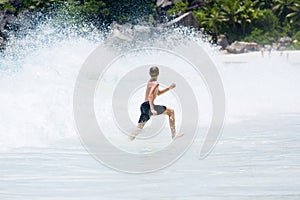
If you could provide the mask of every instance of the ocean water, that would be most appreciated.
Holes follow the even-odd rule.
[[[282,56],[278,51],[263,57],[258,53],[239,55],[224,55],[215,51],[210,45],[201,43],[215,63],[223,82],[226,98],[226,118],[221,136],[211,154],[204,159],[200,159],[199,155],[211,113],[209,98],[201,79],[188,69],[184,73],[196,86],[200,117],[199,134],[191,147],[180,159],[170,166],[152,173],[140,174],[127,174],[110,169],[93,158],[84,148],[77,133],[73,113],[73,95],[75,82],[81,66],[93,50],[103,42],[103,34],[99,32],[91,32],[84,35],[72,34],[72,29],[62,37],[59,30],[50,24],[44,23],[25,38],[13,38],[9,47],[1,56],[0,67],[0,188],[0,200],[18,199],[27,200],[44,199],[54,200],[75,199],[139,199],[143,200],[156,199],[208,199],[235,199],[239,200],[250,199],[300,199],[300,92],[300,66],[299,53],[289,52],[289,57],[285,51]],[[150,140],[143,144],[121,140],[117,140],[123,148],[132,148],[143,151],[151,151],[158,147],[162,148],[170,142],[170,135],[164,134],[157,140]],[[103,116],[109,115],[105,110],[96,114],[106,127],[115,126],[109,119],[103,122]],[[137,103],[143,90],[141,88],[131,103]],[[166,57],[166,61],[177,69],[176,61]],[[177,102],[175,97],[171,104],[180,113],[180,107],[176,107]],[[112,75],[105,78],[109,82],[117,82]],[[133,112],[131,115],[133,122],[138,114]],[[102,105],[96,104],[95,108],[100,109]],[[173,94],[169,94],[165,99],[170,99]],[[107,90],[107,98],[111,94]],[[113,135],[112,141],[118,136]],[[180,114],[177,121],[180,123]]]

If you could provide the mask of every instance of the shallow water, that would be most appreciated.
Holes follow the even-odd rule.
[[[300,199],[300,97],[299,88],[300,62],[296,54],[290,55],[289,60],[275,52],[270,57],[253,54],[220,56],[206,46],[208,52],[216,63],[225,88],[227,110],[226,119],[221,137],[211,154],[203,160],[198,158],[208,126],[207,121],[211,114],[210,104],[207,92],[202,90],[201,81],[193,72],[186,70],[185,75],[195,84],[200,106],[199,112],[201,120],[198,137],[189,150],[174,164],[164,169],[152,173],[135,175],[118,172],[104,166],[92,157],[81,144],[79,137],[76,133],[72,110],[72,97],[76,78],[82,64],[87,57],[101,42],[95,42],[82,38],[73,37],[48,46],[42,45],[43,41],[32,40],[34,48],[20,50],[23,57],[15,60],[7,56],[1,60],[0,82],[1,86],[0,101],[0,164],[0,199],[26,199],[30,200],[39,199],[61,200],[66,199],[139,199],[143,200],[154,199],[239,199]],[[151,140],[144,146],[138,143],[131,143],[127,141],[120,145],[138,148],[142,151],[151,151],[161,145],[166,145],[170,140],[170,135],[162,135],[160,140]],[[133,122],[138,114],[133,113],[131,117]],[[114,77],[110,76],[107,81],[115,82]],[[177,70],[176,63],[167,59]],[[108,120],[101,123],[111,125]],[[176,107],[176,100],[170,103]],[[41,35],[39,31],[32,35]],[[133,105],[137,101],[133,99]]]
[[[296,199],[300,198],[299,190],[300,186],[300,151],[299,147],[300,137],[299,133],[300,127],[300,115],[288,115],[284,114],[271,119],[249,120],[233,125],[225,126],[223,134],[213,152],[204,160],[198,160],[201,141],[197,140],[186,154],[174,164],[168,168],[153,173],[138,175],[120,173],[105,167],[95,160],[76,142],[65,141],[60,144],[55,144],[48,148],[26,148],[0,154],[1,165],[0,170],[1,175],[0,192],[1,199],[124,199],[228,199]]]

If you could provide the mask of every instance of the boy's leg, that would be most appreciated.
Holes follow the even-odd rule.
[[[145,102],[140,106],[141,114],[138,122],[138,126],[137,127],[130,136],[129,138],[130,140],[134,140],[136,137],[141,131],[146,123],[150,118],[149,111],[150,111],[150,107],[149,102]]]
[[[163,114],[164,114],[168,115],[169,119],[169,125],[171,130],[172,136],[173,139],[176,135],[175,122],[175,114],[173,109],[167,108]]]
[[[167,108],[163,114],[164,114],[168,115],[169,119],[169,123],[172,135],[172,139],[175,139],[179,137],[183,136],[183,134],[178,134],[176,133],[175,122],[175,114],[173,109]]]
[[[134,140],[139,133],[140,133],[144,126],[145,126],[146,122],[142,122],[137,124],[139,125],[137,127],[130,136],[129,138],[130,140]]]

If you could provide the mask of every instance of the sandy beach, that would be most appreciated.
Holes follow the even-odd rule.
[[[286,51],[272,51],[271,53],[267,52],[262,53],[258,51],[259,52],[252,52],[240,54],[229,54],[225,52],[218,57],[221,59],[221,62],[226,62],[224,63],[233,62],[250,62],[250,61],[274,58],[280,58],[285,59],[292,63],[299,64],[300,62],[300,51],[298,50],[288,50]]]

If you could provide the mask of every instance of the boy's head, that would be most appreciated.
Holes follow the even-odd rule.
[[[157,77],[159,74],[159,68],[156,66],[152,66],[154,67],[151,67],[149,71],[149,75],[153,78]]]

